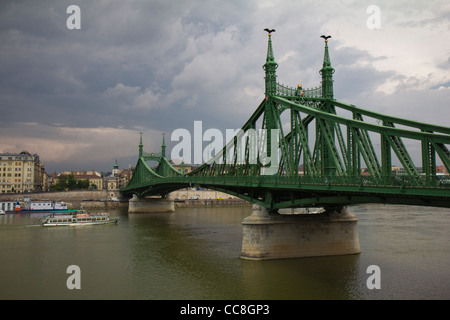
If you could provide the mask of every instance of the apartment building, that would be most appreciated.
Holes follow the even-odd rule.
[[[19,153],[0,153],[0,193],[20,193],[34,191],[40,191],[45,190],[45,186],[47,182],[44,166],[40,161],[38,154],[31,154],[25,150]]]

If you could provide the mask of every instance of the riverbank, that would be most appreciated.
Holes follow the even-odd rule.
[[[212,207],[233,206],[238,207],[247,206],[251,206],[250,202],[237,198],[235,199],[210,199],[188,200],[175,200],[175,208],[192,207]]]
[[[126,207],[128,206],[128,200],[121,199],[120,191],[102,190],[93,190],[91,191],[81,190],[75,191],[39,192],[32,193],[6,194],[0,194],[0,201],[19,201],[23,206],[25,197],[35,201],[61,201],[67,204],[68,209],[77,209],[81,208],[90,209],[100,209]],[[241,199],[221,192],[210,190],[198,190],[194,188],[173,191],[168,195],[168,199],[175,201],[175,207],[209,207],[232,206],[250,206],[250,203]]]
[[[175,204],[175,208],[182,207],[204,207],[239,206],[251,206],[251,203],[237,197],[218,191],[205,189],[199,190],[196,188],[185,188],[187,189],[178,190],[173,192],[168,195],[168,199],[174,200]]]
[[[116,208],[128,205],[128,201],[120,201],[120,194],[118,191],[104,190],[74,190],[70,191],[39,192],[27,193],[16,193],[0,194],[0,201],[18,201],[23,206],[26,198],[30,199],[33,201],[54,201],[63,202],[67,205],[68,209],[91,208],[97,208],[101,209],[108,208]]]

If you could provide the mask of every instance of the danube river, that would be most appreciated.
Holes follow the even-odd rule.
[[[263,261],[249,261],[240,259],[242,232],[241,221],[251,213],[251,207],[207,208],[178,208],[175,213],[128,214],[126,209],[110,210],[111,215],[120,218],[118,225],[48,228],[39,226],[39,214],[11,214],[0,216],[0,299],[206,299],[418,299],[450,299],[450,209],[404,206],[366,205],[350,207],[350,211],[357,216],[361,250],[361,254],[356,255]],[[66,283],[71,274],[66,271],[70,265],[78,265],[80,289],[69,290]],[[367,283],[372,274],[367,272],[367,268],[374,265],[379,267],[380,289],[369,289]]]

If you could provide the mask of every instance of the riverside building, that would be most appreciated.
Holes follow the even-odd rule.
[[[37,154],[31,154],[25,150],[19,153],[0,153],[0,193],[20,193],[34,191],[42,191],[47,182],[44,166],[41,162]]]

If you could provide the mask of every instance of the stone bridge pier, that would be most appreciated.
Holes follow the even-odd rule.
[[[175,212],[174,200],[169,199],[165,198],[139,198],[134,194],[133,197],[129,200],[129,204],[128,213],[145,213],[166,212]]]
[[[253,205],[253,214],[243,220],[243,234],[241,258],[245,259],[256,260],[307,257],[354,254],[360,253],[360,248],[357,227],[357,218],[345,207],[339,211],[327,212],[316,214],[283,214],[269,215],[267,210],[259,205]]]

